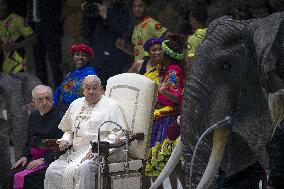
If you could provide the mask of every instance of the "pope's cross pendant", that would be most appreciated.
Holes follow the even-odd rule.
[[[75,128],[75,136],[78,137],[78,135],[79,137],[78,132],[80,128],[80,124],[82,122],[79,122],[79,123]]]

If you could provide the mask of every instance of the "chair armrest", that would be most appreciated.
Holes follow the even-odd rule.
[[[58,139],[43,139],[42,141],[45,147],[50,148],[56,153],[60,152],[59,146],[60,145],[56,143]],[[63,151],[63,152],[71,148],[72,146],[71,144],[67,149]]]
[[[110,142],[101,141],[100,146],[100,151],[102,151],[102,152],[107,150],[108,151],[109,149],[122,147],[126,145],[126,140],[120,140],[119,142],[112,144],[108,143]],[[131,134],[128,139],[128,143],[130,143],[136,140],[144,140],[144,133],[134,133],[136,134]],[[97,148],[98,144],[97,142],[91,142],[93,152],[97,152]]]

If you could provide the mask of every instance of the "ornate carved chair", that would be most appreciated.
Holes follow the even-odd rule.
[[[152,124],[154,107],[156,102],[156,85],[153,81],[146,77],[141,75],[130,73],[124,73],[110,78],[107,82],[107,85],[105,95],[115,100],[119,103],[125,114],[130,131],[127,135],[127,139],[121,141],[117,144],[110,144],[101,142],[99,148],[97,143],[93,143],[93,150],[100,149],[100,153],[102,153],[104,157],[99,170],[101,171],[99,186],[104,189],[106,188],[110,189],[138,189],[142,188],[142,178],[144,174],[144,168],[143,168],[145,157],[145,153],[148,148],[147,141],[149,140],[150,128]],[[128,152],[126,156],[127,160],[116,163],[108,163],[108,152],[110,148],[122,147],[123,145],[126,149],[128,145],[130,147],[124,151]]]

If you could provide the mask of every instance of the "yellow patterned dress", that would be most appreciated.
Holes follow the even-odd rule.
[[[143,75],[149,78],[155,82],[157,84],[159,84],[160,80],[159,82],[159,74],[157,66],[152,66],[154,67],[150,67],[152,68],[150,69]]]
[[[135,61],[140,60],[138,59],[143,59],[144,56],[147,56],[147,52],[143,49],[143,45],[146,40],[153,37],[159,37],[163,35],[167,30],[165,27],[161,26],[161,24],[157,21],[150,17],[145,17],[143,20],[134,27],[132,38],[132,43],[134,46],[134,53]]]
[[[8,17],[2,20],[0,20],[0,39],[1,43],[5,46],[8,46],[13,44],[22,38],[22,39],[33,34],[33,30],[29,27],[24,24],[24,19],[21,17],[13,13],[11,13]],[[11,72],[15,73],[23,70],[23,66],[26,62],[26,58],[24,54],[23,49],[19,49],[11,51],[7,51],[4,46],[4,52],[3,72],[6,72],[11,73]]]
[[[145,175],[150,176],[158,176],[162,171],[171,155],[172,152],[178,142],[179,139],[173,139],[168,135],[174,132],[180,134],[177,130],[172,131],[172,125],[176,123],[177,116],[180,114],[180,107],[176,107],[175,103],[172,100],[160,93],[158,93],[158,97],[157,102],[156,109],[154,112],[154,119],[153,124],[151,128],[150,139],[150,149],[147,154],[148,158],[146,164]],[[158,79],[167,81],[168,79],[171,83],[166,90],[172,94],[175,94],[179,100],[179,104],[181,104],[183,95],[184,81],[184,74],[182,68],[178,65],[173,64],[166,67],[164,75],[160,75]]]

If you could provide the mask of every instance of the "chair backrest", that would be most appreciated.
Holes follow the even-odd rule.
[[[145,150],[148,148],[147,143],[149,140],[150,129],[152,125],[153,119],[153,113],[156,102],[156,93],[157,87],[155,83],[150,79],[142,75],[137,74],[133,73],[124,73],[112,77],[108,79],[106,89],[105,95],[112,99],[117,101],[123,110],[126,116],[127,122],[130,129],[133,133],[144,133],[144,141],[135,142],[131,144],[129,151],[130,158],[144,159],[145,154]]]

